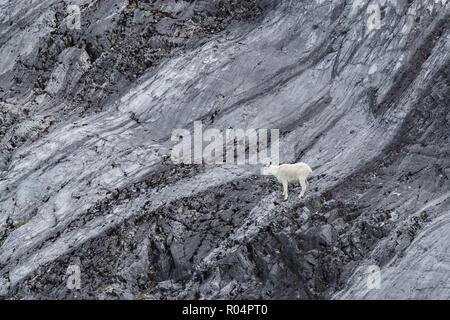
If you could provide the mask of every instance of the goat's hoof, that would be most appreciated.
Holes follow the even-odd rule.
[[[302,197],[301,193],[298,197],[300,200]]]

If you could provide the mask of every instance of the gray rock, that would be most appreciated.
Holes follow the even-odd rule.
[[[449,4],[433,0],[411,1],[383,1],[381,28],[368,30],[367,1],[195,1],[138,1],[134,7],[121,0],[97,2],[81,1],[81,29],[71,29],[66,25],[67,4],[56,0],[0,2],[0,3],[0,224],[0,278],[0,297],[7,299],[220,299],[290,299],[421,298],[448,299],[449,184],[449,27]],[[289,201],[283,201],[281,187],[273,178],[260,176],[260,165],[178,165],[171,162],[172,132],[181,128],[192,130],[194,120],[202,120],[204,128],[280,128],[280,159],[283,163],[304,161],[314,169],[304,198],[298,199],[299,185],[290,185]],[[375,265],[382,271],[382,291],[367,290],[367,267]],[[79,264],[83,286],[78,291],[66,287],[67,268]]]

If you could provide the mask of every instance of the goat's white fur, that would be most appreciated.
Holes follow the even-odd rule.
[[[288,198],[288,184],[294,182],[299,182],[301,186],[302,190],[298,197],[301,198],[304,194],[308,185],[307,177],[312,171],[310,167],[306,163],[301,162],[293,164],[284,164],[277,166],[269,164],[262,168],[261,173],[263,175],[274,175],[283,186],[283,191],[284,199],[287,200]]]

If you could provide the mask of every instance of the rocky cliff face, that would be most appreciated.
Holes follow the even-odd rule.
[[[82,298],[87,299],[209,299],[216,298],[309,299],[450,298],[450,277],[449,34],[449,6],[445,0],[314,1],[222,0],[201,1],[165,0],[74,0],[66,3],[54,0],[1,0],[0,5],[0,233],[0,297],[8,299]],[[280,160],[284,163],[304,161],[314,169],[304,199],[298,199],[299,185],[290,185],[290,199],[282,201],[281,186],[274,178],[259,175],[260,165],[184,165],[171,162],[171,133],[178,128],[192,129],[194,120],[202,120],[204,128],[280,128]],[[81,289],[67,288],[69,265],[80,269]],[[76,25],[68,4],[80,8],[80,29]]]

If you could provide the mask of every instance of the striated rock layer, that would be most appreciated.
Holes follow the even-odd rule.
[[[75,0],[67,2],[52,0],[0,0],[0,234],[0,297],[6,299],[186,299],[407,299],[450,299],[450,263],[449,48],[449,3],[435,0],[324,1],[212,0],[208,1],[156,0]],[[261,165],[179,165],[170,161],[172,131],[182,128],[192,130],[194,120],[203,121],[203,128],[280,128],[280,162],[306,161],[314,169],[304,199],[298,200],[299,185],[291,185],[289,201],[282,201],[282,188],[274,178],[259,175]],[[67,5],[78,5],[81,12],[81,29],[67,27]],[[69,265],[81,268],[81,290],[67,288]],[[368,28],[369,5],[379,5],[381,28]],[[380,269],[380,287],[369,286],[367,270]]]

